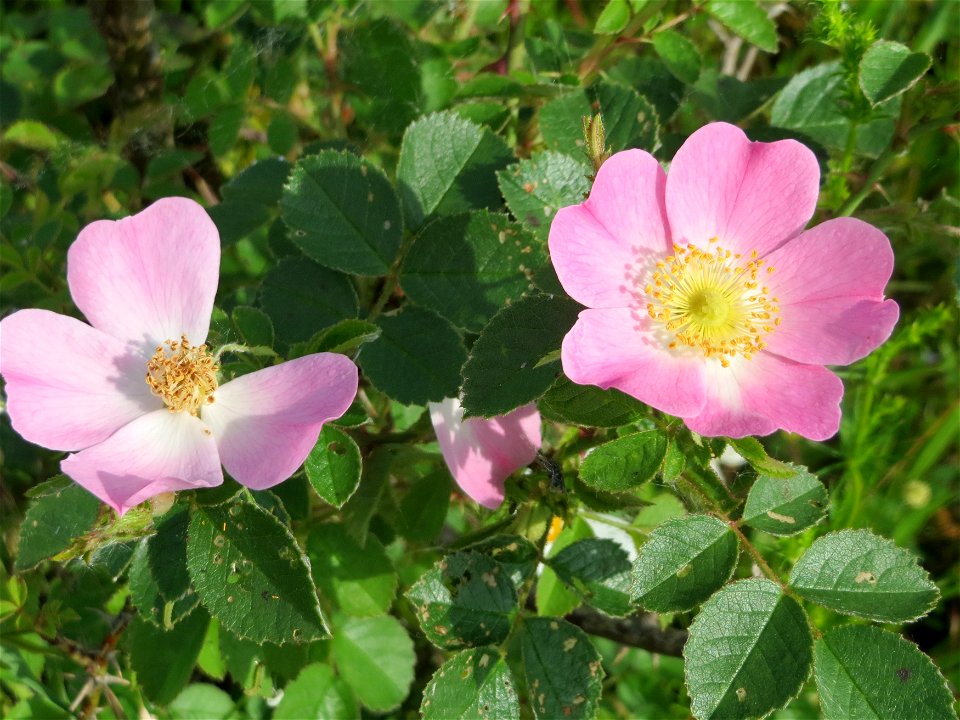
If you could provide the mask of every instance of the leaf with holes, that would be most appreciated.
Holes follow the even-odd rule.
[[[508,167],[498,173],[498,184],[510,211],[516,219],[543,241],[547,240],[552,219],[560,208],[581,203],[590,189],[589,176],[592,172],[590,166],[570,156],[558,152],[546,151]]]
[[[514,679],[505,659],[496,647],[485,647],[465,650],[452,657],[439,668],[425,688],[420,710],[424,720],[471,720],[475,718],[497,720],[520,719],[520,708]]]
[[[797,562],[790,575],[789,584],[795,591],[806,599],[841,613],[890,623],[909,622],[929,612],[939,598],[939,591],[924,569],[920,567],[914,554],[867,530],[846,530],[819,537]]]
[[[810,672],[812,661],[812,639],[806,616],[796,600],[782,594],[779,588],[769,580],[756,578],[736,582],[720,590],[705,603],[689,630],[689,636],[683,651],[687,686],[691,697],[693,715],[700,720],[727,718],[760,718],[785,705],[798,694]]]
[[[630,561],[626,552],[618,543],[608,539],[588,538],[571,544],[546,561],[550,568],[587,603],[611,616],[622,617],[630,613]]]
[[[796,534],[821,521],[826,515],[829,499],[826,489],[816,476],[801,468],[794,468],[794,475],[785,478],[760,475],[751,488],[744,508],[742,520],[752,527],[774,535],[787,536]]]
[[[316,443],[304,463],[305,472],[312,487],[325,502],[338,508],[342,507],[357,489],[361,478],[361,453],[354,440],[345,432],[331,425],[324,425]]]
[[[632,599],[648,610],[659,612],[685,611],[693,608],[704,601],[730,578],[735,567],[738,554],[737,538],[725,523],[714,517],[703,515],[689,515],[669,520],[655,529],[641,548],[633,566],[633,583],[631,593]]]
[[[502,566],[509,576],[519,596],[522,586],[536,570],[539,560],[536,548],[529,540],[518,535],[495,535],[465,548],[470,551],[482,553],[490,557]]]
[[[658,431],[651,430],[625,436],[595,448],[584,460],[580,469],[580,478],[585,484],[596,489],[608,492],[620,492],[628,490],[653,478],[661,466],[666,452],[667,441],[665,436]]]
[[[414,677],[415,654],[412,640],[398,620],[390,615],[382,615],[377,617],[345,619],[336,625],[331,647],[337,669],[364,706],[375,712],[386,712],[400,705],[408,693]]]

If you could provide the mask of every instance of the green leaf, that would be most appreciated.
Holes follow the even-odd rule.
[[[452,657],[437,670],[424,690],[420,711],[424,720],[472,720],[476,718],[489,718],[499,720],[520,719],[520,709],[515,682],[505,659],[495,647],[485,647],[465,650]]]
[[[482,553],[490,557],[501,565],[510,577],[519,596],[523,585],[535,571],[539,562],[539,557],[536,548],[530,541],[519,535],[495,535],[466,547],[469,551]]]
[[[159,628],[155,625],[137,617],[133,619],[124,636],[130,656],[130,662],[137,675],[139,687],[147,698],[161,705],[169,704],[189,681],[201,647],[210,618],[202,609],[198,609],[168,631]]]
[[[736,123],[748,117],[758,110],[777,92],[787,84],[788,78],[770,77],[763,77],[744,82],[733,76],[726,75],[713,68],[705,68],[700,74],[695,86],[692,96],[695,102],[714,120]]]
[[[450,473],[445,469],[440,469],[414,481],[412,485],[399,503],[397,520],[398,530],[408,540],[425,543],[435,540],[442,530],[450,504],[451,482]]]
[[[502,205],[495,175],[514,158],[504,141],[490,131],[451,112],[430,114],[411,124],[404,134],[397,171],[407,225],[414,230],[421,228],[425,219],[434,215],[447,215],[480,208],[495,209]]]
[[[898,547],[890,540],[880,537],[867,530],[846,530],[819,537],[797,562],[790,575],[789,584],[795,591],[806,599],[841,613],[891,623],[908,622],[916,619],[930,611],[938,599],[939,591],[913,553]]]
[[[755,437],[745,437],[738,439],[729,439],[728,442],[733,448],[738,453],[760,473],[779,478],[791,478],[800,473],[805,472],[805,468],[799,468],[791,464],[782,462],[770,457],[763,446]]]
[[[787,536],[796,534],[821,521],[826,515],[829,499],[826,489],[816,476],[798,467],[794,474],[788,478],[760,475],[751,488],[744,508],[742,520],[752,527],[774,535]]]
[[[582,127],[582,118],[594,114],[590,101],[583,89],[577,89],[548,101],[539,110],[539,126],[544,141],[549,149],[569,156],[578,162],[586,162],[585,144]]]
[[[657,54],[672,74],[684,83],[692,85],[697,82],[700,74],[702,61],[700,55],[695,46],[689,39],[679,33],[672,30],[666,30],[656,33],[653,37],[653,44]]]
[[[594,27],[594,34],[608,34],[612,35],[617,34],[625,28],[630,19],[630,7],[626,0],[609,0],[605,8],[598,17]]]
[[[915,85],[931,66],[931,57],[923,52],[911,52],[909,48],[899,43],[890,41],[879,41],[870,46],[863,55],[859,68],[859,82],[861,90],[874,107],[906,91]]]
[[[546,151],[523,160],[499,172],[497,176],[500,189],[513,216],[526,227],[534,232],[541,240],[546,241],[553,217],[560,208],[582,202],[590,189],[590,182],[587,176],[591,174],[590,167],[568,155],[551,151]]]
[[[355,441],[345,432],[329,424],[323,427],[316,443],[304,463],[305,472],[312,487],[325,502],[340,509],[354,493],[359,485],[361,477],[361,453]]]
[[[439,401],[446,397],[456,397],[460,381],[460,368],[466,359],[466,353],[459,335],[448,322],[432,311],[414,306],[406,306],[397,316],[381,317],[378,322],[382,332],[378,339],[364,346],[357,360],[365,375],[381,390],[397,401],[406,404],[425,404],[429,401]]]
[[[386,275],[399,249],[403,230],[403,224],[398,197],[382,171],[352,153],[327,150],[301,159],[296,165],[284,190],[280,205],[283,220],[290,229],[290,237],[308,257],[323,265],[349,273],[364,275]]]
[[[70,66],[57,73],[53,80],[53,93],[57,104],[64,108],[72,108],[104,95],[114,82],[114,76],[109,64],[83,64]]]
[[[693,715],[699,720],[711,718],[760,718],[783,706],[797,695],[810,672],[812,661],[812,638],[804,612],[795,600],[782,594],[779,588],[769,580],[754,578],[733,583],[719,591],[704,605],[689,630],[689,636],[683,651],[687,684],[691,698]]]
[[[506,216],[484,211],[441,218],[424,228],[406,257],[401,278],[403,288],[412,300],[441,314],[457,326],[478,333],[499,308],[516,300],[531,288],[532,272],[548,262],[542,246],[519,225],[509,222]]]
[[[658,431],[651,430],[625,436],[595,448],[584,460],[580,469],[580,479],[589,486],[607,492],[620,492],[628,490],[653,478],[661,466],[666,452],[667,442],[666,437]]]
[[[506,638],[518,608],[516,591],[509,574],[501,565],[484,554],[468,551],[450,554],[427,571],[407,592],[406,596],[413,606],[424,634],[434,644],[441,648],[450,649],[499,643]]]
[[[16,144],[31,150],[42,151],[53,151],[67,139],[61,132],[35,120],[20,120],[8,127],[3,136],[4,143]]]
[[[232,310],[231,317],[245,343],[252,347],[272,347],[274,343],[274,328],[269,316],[258,308],[246,306],[237,306]]]
[[[62,481],[51,487],[51,492],[37,496],[27,511],[21,525],[19,546],[14,566],[17,571],[27,570],[70,547],[75,540],[92,529],[99,515],[101,507],[100,501],[85,489],[71,482],[64,476],[58,476],[54,480]]]
[[[559,618],[539,618],[527,617],[521,625],[521,643],[527,690],[530,697],[530,705],[536,718],[545,720],[557,718],[594,718],[597,712],[604,674],[600,657],[589,638],[582,630]]]
[[[261,291],[261,305],[272,321],[278,339],[286,343],[293,343],[310,339],[318,328],[326,327],[346,318],[356,317],[358,310],[358,300],[352,284],[345,275],[322,267],[304,258],[290,257],[282,260],[264,276]]]
[[[548,565],[544,565],[538,577],[535,596],[538,616],[565,615],[580,605],[580,598],[562,582],[556,574]],[[547,553],[548,558],[555,556],[566,547],[581,539],[593,537],[593,531],[587,523],[581,518],[577,516],[571,524],[563,529],[553,542]]]
[[[538,360],[559,347],[563,337],[573,325],[581,306],[565,297],[542,295],[532,295],[523,298],[498,312],[486,326],[472,348],[469,358],[463,368],[464,379],[462,404],[465,410],[465,416],[491,417],[504,414],[534,400],[550,387],[559,371],[556,363],[537,367]]]
[[[243,501],[232,501],[221,505],[196,507],[191,512],[187,545],[187,566],[195,588],[205,606],[222,626],[241,638],[247,638],[257,642],[306,642],[326,637],[326,629],[315,594],[309,566],[289,529],[272,515],[258,506]]]
[[[738,549],[736,536],[725,523],[716,518],[704,515],[690,515],[669,520],[653,530],[634,562],[631,598],[649,611],[669,612],[690,610],[704,601],[730,578],[736,565]]]
[[[169,705],[170,716],[179,720],[210,720],[214,717],[218,720],[239,720],[243,717],[235,706],[234,700],[224,691],[214,685],[203,683],[194,683],[186,687]]]
[[[376,340],[380,334],[380,329],[374,324],[364,320],[348,319],[340,322],[320,332],[312,338],[310,352],[333,352],[345,354],[357,349],[364,344]]]
[[[571,544],[550,558],[546,562],[568,586],[572,587],[587,603],[611,616],[622,617],[630,613],[630,562],[626,552],[615,542],[609,539],[589,538]]]
[[[592,427],[610,428],[623,426],[636,421],[646,412],[646,406],[633,398],[615,389],[604,390],[595,386],[574,384],[562,374],[547,392],[539,399],[538,403],[541,413],[549,419],[560,422]]]
[[[368,618],[349,618],[337,627],[332,639],[332,650],[338,670],[364,706],[376,712],[386,712],[400,705],[407,694],[414,677],[415,654],[412,640],[398,620],[391,616],[386,615]]]
[[[393,566],[383,546],[375,536],[369,534],[363,546],[350,535],[342,524],[327,523],[314,526],[307,540],[307,550],[311,560],[313,578],[323,596],[335,602],[344,613],[354,616],[369,616],[384,613],[390,608],[397,589],[398,578]]]
[[[914,720],[939,720],[957,717],[952,695],[943,676],[931,660],[912,643],[893,633],[871,626],[847,626],[834,629],[815,642],[814,650],[814,670],[822,711],[827,720],[846,720],[850,718],[910,718]]]
[[[364,460],[360,486],[341,510],[342,521],[357,540],[365,544],[372,516],[378,510],[380,499],[389,480],[395,451],[389,447],[376,447]]]
[[[326,720],[330,718],[341,720],[360,717],[360,711],[353,693],[343,680],[335,675],[331,667],[321,663],[314,663],[303,668],[298,676],[284,688],[283,696],[272,716],[273,720]]]
[[[778,47],[778,42],[775,23],[767,15],[766,11],[754,0],[709,0],[706,5],[707,12],[714,16],[718,20],[735,33],[766,52],[775,53]]]

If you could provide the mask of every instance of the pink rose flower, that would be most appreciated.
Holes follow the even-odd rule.
[[[77,451],[62,460],[61,471],[120,513],[159,493],[220,485],[223,480],[221,463],[240,484],[263,490],[287,479],[302,463],[314,445],[323,424],[344,414],[359,385],[357,367],[343,355],[324,353],[307,356],[218,384],[216,361],[205,345],[218,281],[220,245],[217,229],[201,206],[186,198],[165,198],[136,215],[117,221],[97,221],[84,228],[68,251],[68,283],[75,303],[91,324],[45,310],[29,309],[14,313],[0,321],[0,371],[6,382],[7,408],[14,428],[27,440],[53,450]]]
[[[780,428],[820,441],[834,435],[839,427],[842,382],[823,365],[845,365],[863,357],[887,339],[899,316],[898,305],[882,295],[894,263],[887,236],[873,226],[852,218],[836,218],[804,231],[815,209],[819,184],[819,167],[811,150],[792,140],[769,143],[750,142],[738,127],[716,122],[693,133],[676,154],[668,176],[651,154],[636,149],[618,153],[602,165],[587,202],[559,210],[550,229],[549,248],[559,279],[570,296],[587,306],[562,343],[563,372],[575,383],[617,388],[658,409],[684,419],[689,428],[705,436],[766,435]]]
[[[471,418],[463,420],[464,411],[457,399],[448,398],[439,403],[429,403],[430,416],[447,466],[458,484],[467,495],[483,506],[494,509],[503,502],[505,495],[504,482],[511,474],[533,462],[541,443],[541,417],[535,405],[530,404],[493,419]]]

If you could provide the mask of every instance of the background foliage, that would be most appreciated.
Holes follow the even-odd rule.
[[[234,484],[141,507],[119,520],[57,472],[60,456],[23,442],[0,415],[3,455],[0,710],[6,717],[137,717],[143,706],[158,717],[592,717],[847,717],[863,709],[889,717],[956,717],[937,664],[954,693],[960,681],[957,482],[958,396],[958,7],[951,0],[770,3],[750,0],[463,1],[187,0],[61,2],[3,4],[0,196],[3,313],[29,306],[75,314],[65,282],[65,250],[86,222],[130,214],[164,195],[191,195],[209,208],[224,244],[213,344],[246,346],[225,356],[227,376],[324,349],[353,355],[364,373],[358,402],[319,441],[301,473],[269,492],[243,492]],[[562,376],[555,350],[580,308],[564,295],[549,265],[545,239],[553,213],[590,190],[581,118],[600,112],[611,150],[641,147],[667,162],[690,132],[713,119],[740,124],[754,140],[798,137],[816,152],[824,174],[817,220],[854,213],[890,236],[898,263],[888,291],[903,312],[891,341],[841,374],[846,385],[841,433],[819,445],[786,434],[731,444],[749,463],[708,469],[728,443],[703,440],[623,394],[573,385]],[[488,513],[454,490],[423,406],[461,391],[467,414],[491,416],[536,400],[544,419],[546,463],[512,479],[503,508]]]

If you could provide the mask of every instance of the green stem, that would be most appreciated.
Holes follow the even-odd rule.
[[[406,255],[416,238],[416,235],[411,234],[404,238],[396,258],[387,274],[384,284],[376,301],[367,318],[368,321],[372,322],[380,315],[399,283],[399,276],[401,267]]]

